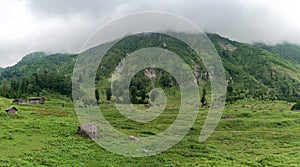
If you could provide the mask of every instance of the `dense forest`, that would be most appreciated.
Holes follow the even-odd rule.
[[[50,93],[55,93],[65,95],[71,98],[71,78],[72,72],[77,55],[67,54],[48,54],[41,52],[35,52],[26,56],[19,62],[14,66],[5,68],[0,71],[1,87],[0,95],[4,97],[11,98],[18,98],[30,96],[39,96],[42,91]]]
[[[70,77],[65,76],[57,74],[58,73],[48,73],[46,70],[45,72],[40,74],[34,73],[29,77],[15,78],[9,79],[11,80],[4,79],[2,80],[1,87],[1,96],[8,98],[15,98],[15,99],[23,97],[24,98],[28,96],[28,95],[39,96],[42,91],[46,91],[50,93],[57,93],[71,97],[71,82]]]

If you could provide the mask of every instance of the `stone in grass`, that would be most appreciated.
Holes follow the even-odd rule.
[[[99,127],[98,126],[95,122],[90,122],[83,124],[79,126],[78,127],[77,134],[78,134],[83,137],[91,138],[93,139],[98,138],[98,134],[99,136],[98,131]]]
[[[129,135],[128,140],[136,141],[140,141],[140,139],[134,136],[130,136]]]
[[[230,115],[227,115],[222,118],[224,119],[232,119],[234,117]]]

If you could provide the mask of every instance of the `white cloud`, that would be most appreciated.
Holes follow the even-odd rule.
[[[110,20],[129,13],[147,10],[156,10],[165,11],[181,15],[200,25],[206,30],[220,33],[234,39],[246,42],[259,41],[271,44],[285,41],[295,43],[300,43],[300,21],[299,23],[300,12],[298,9],[300,5],[300,1],[294,0],[285,1],[281,0],[202,0],[178,1],[180,0],[167,0],[163,1],[159,0],[148,1],[142,0],[132,0],[124,1],[120,0],[112,1],[106,1],[92,0],[88,1],[78,0],[54,0],[50,1],[44,0],[2,0],[0,3],[0,19],[1,23],[0,28],[0,66],[6,66],[14,64],[26,54],[33,51],[62,52],[78,52],[81,46],[90,34],[101,25]]]

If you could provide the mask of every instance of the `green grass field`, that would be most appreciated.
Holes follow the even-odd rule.
[[[120,166],[238,166],[299,166],[300,156],[300,112],[296,112],[290,111],[291,106],[282,101],[263,101],[249,100],[239,101],[234,104],[228,104],[225,108],[223,116],[229,116],[232,118],[221,120],[217,128],[207,141],[200,143],[198,141],[199,134],[207,113],[207,109],[200,109],[196,122],[184,139],[171,149],[155,156],[136,158],[126,157],[114,154],[98,146],[93,140],[80,137],[76,133],[79,122],[74,111],[73,103],[48,98],[46,105],[13,105],[10,99],[0,98],[0,166]],[[105,103],[101,106],[104,110],[104,114],[112,125],[124,133],[132,134],[138,136],[145,136],[158,133],[168,127],[176,117],[177,110],[170,105],[166,109],[159,118],[151,123],[136,123],[132,121],[127,121],[114,109],[113,104]],[[16,106],[19,110],[18,115],[9,115],[3,110],[10,106]]]

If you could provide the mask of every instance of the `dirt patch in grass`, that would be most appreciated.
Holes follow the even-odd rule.
[[[53,110],[39,109],[37,112],[38,115],[48,115],[63,116],[67,116],[71,114],[65,111],[57,110]]]

